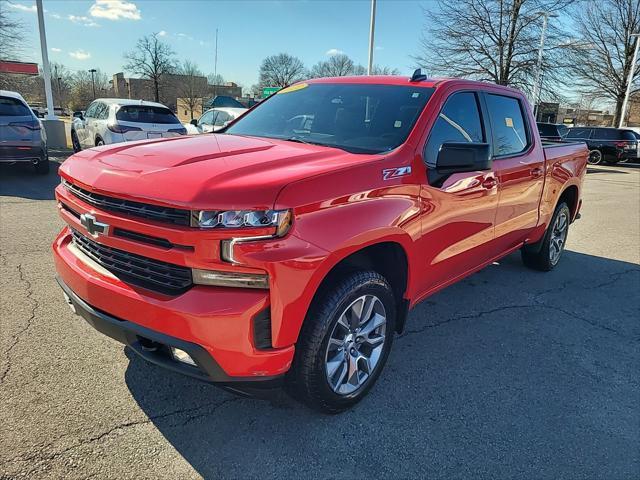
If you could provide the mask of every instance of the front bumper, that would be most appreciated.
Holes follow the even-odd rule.
[[[144,358],[158,364],[207,381],[223,383],[238,382],[263,382],[280,378],[290,367],[294,351],[293,346],[263,350],[257,349],[253,343],[253,319],[269,308],[269,292],[258,290],[196,286],[179,296],[170,297],[128,285],[112,275],[95,269],[70,248],[71,242],[69,231],[66,227],[54,241],[53,251],[60,284],[80,315],[99,331],[129,346]],[[184,350],[196,360],[198,368],[176,362],[167,354],[170,346]],[[143,349],[146,340],[160,344],[162,348],[152,351]]]

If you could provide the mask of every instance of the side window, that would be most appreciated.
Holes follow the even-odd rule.
[[[213,111],[208,111],[201,117],[198,123],[201,124],[212,125],[213,123]]]
[[[85,117],[87,118],[91,118],[95,117],[95,113],[98,105],[98,102],[94,102],[90,104],[85,113]]]
[[[221,111],[218,114],[214,123],[214,126],[223,126],[225,122],[226,122],[231,119],[231,117],[228,113]]]
[[[567,133],[567,138],[585,139],[589,138],[589,137],[591,133],[591,129],[579,128],[570,128],[568,135]]]
[[[108,115],[108,112],[109,108],[106,104],[102,103],[98,103],[97,107],[94,114],[95,118],[100,119],[106,119]]]
[[[432,129],[425,147],[424,156],[426,164],[431,168],[435,168],[438,154],[443,143],[450,142],[461,142],[478,143],[485,142],[476,94],[471,92],[459,92],[448,98]]]
[[[500,95],[487,94],[486,98],[488,114],[491,121],[492,131],[493,153],[497,156],[511,155],[520,153],[527,149],[529,144],[524,117],[519,99]]]

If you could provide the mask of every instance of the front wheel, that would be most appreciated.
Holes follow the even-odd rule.
[[[570,210],[566,203],[562,202],[556,208],[543,239],[541,244],[524,246],[521,250],[522,259],[524,264],[528,267],[536,270],[545,271],[549,271],[555,268],[559,261],[564,250],[568,233],[571,215]]]
[[[589,155],[587,160],[588,164],[593,165],[597,165],[601,163],[603,158],[602,153],[598,150],[591,150],[590,152],[589,150]]]
[[[78,152],[82,150],[78,137],[76,132],[72,130],[71,135],[72,145],[73,151],[77,153]]]
[[[288,376],[288,389],[294,396],[314,408],[327,413],[339,413],[358,403],[374,385],[384,366],[391,348],[395,329],[396,303],[392,289],[384,277],[373,271],[348,273],[330,289],[319,296],[310,309],[300,334],[291,371]]]

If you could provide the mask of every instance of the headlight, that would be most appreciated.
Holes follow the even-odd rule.
[[[237,210],[231,210],[229,211],[200,211],[194,212],[192,226],[203,228],[233,228],[256,227],[276,227],[280,233],[283,228],[288,227],[290,219],[290,210],[269,210],[259,211]]]

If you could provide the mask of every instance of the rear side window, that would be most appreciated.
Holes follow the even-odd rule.
[[[491,121],[492,130],[493,152],[496,156],[514,155],[522,152],[528,148],[528,140],[524,117],[520,103],[518,99],[501,95],[487,94],[486,99],[489,117]]]
[[[621,138],[624,140],[636,140],[636,136],[635,132],[626,130],[625,131],[621,131]]]
[[[0,96],[0,116],[28,116],[32,117],[33,115],[30,109],[18,99],[10,97]]]
[[[429,167],[435,168],[438,154],[443,143],[450,142],[459,142],[480,143],[484,142],[484,137],[476,95],[471,92],[459,92],[448,98],[433,127],[426,145],[424,155],[425,161]]]
[[[591,129],[585,128],[570,128],[566,138],[583,139],[587,139],[589,138],[591,133]]]
[[[220,111],[216,117],[215,121],[214,126],[223,126],[225,122],[229,121],[232,117],[227,112],[221,111]]]
[[[174,124],[181,124],[178,119],[168,108],[142,105],[127,105],[121,107],[116,114],[116,119],[120,121],[139,123]]]
[[[550,124],[539,124],[541,123],[537,124],[537,125],[540,136],[557,136],[558,134],[557,130],[555,126]]]
[[[566,137],[567,134],[569,129],[564,125],[557,125],[558,132],[562,138]]]

